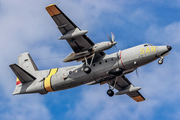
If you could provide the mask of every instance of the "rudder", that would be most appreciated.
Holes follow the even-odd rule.
[[[34,76],[36,76],[36,71],[38,71],[38,69],[34,62],[29,53],[25,52],[27,53],[24,53],[18,56],[18,65],[22,68],[29,73]]]

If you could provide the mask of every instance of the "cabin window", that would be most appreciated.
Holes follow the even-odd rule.
[[[79,71],[77,69],[73,72],[77,73]]]
[[[105,62],[107,63],[108,61],[106,58]]]
[[[113,58],[110,59],[113,61]]]
[[[72,71],[69,71],[69,74],[72,74]]]
[[[102,64],[102,62],[99,62],[99,64]]]
[[[92,65],[95,66],[95,64]]]

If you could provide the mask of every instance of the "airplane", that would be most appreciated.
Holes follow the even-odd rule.
[[[90,85],[101,84],[99,85],[108,84],[109,86],[107,93],[111,98],[114,95],[121,95],[126,94],[137,102],[145,101],[145,99],[139,91],[142,87],[136,87],[124,76],[138,69],[137,68],[159,59],[157,64],[162,64],[165,56],[167,56],[172,48],[171,46],[155,46],[151,44],[143,44],[130,48],[123,50],[119,50],[118,52],[108,55],[104,51],[116,45],[115,36],[111,33],[110,41],[103,42],[97,43],[92,42],[86,34],[89,31],[85,30],[82,30],[73,23],[55,4],[52,4],[46,7],[46,9],[49,14],[56,24],[58,28],[62,35],[59,39],[61,40],[64,39],[66,40],[73,50],[73,52],[66,57],[63,62],[79,61],[83,62],[79,65],[73,66],[60,68],[56,68],[47,70],[39,70],[35,64],[29,53],[24,53],[18,56],[18,66],[16,63],[9,65],[10,67],[17,77],[15,91],[14,89],[13,95],[21,94],[38,93],[43,95],[49,92],[63,90],[79,86],[85,84]],[[115,88],[118,92],[114,93]]]

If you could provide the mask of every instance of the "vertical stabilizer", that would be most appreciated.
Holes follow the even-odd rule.
[[[34,62],[29,54],[30,53],[25,52],[27,53],[24,53],[20,55],[19,54],[18,61],[18,65],[22,68],[29,73],[34,76],[36,76],[36,71],[38,71],[38,69]]]
[[[16,80],[16,85],[15,89],[13,93],[13,95],[19,94],[36,93],[45,94],[48,92],[44,89],[43,85],[44,81],[43,83],[44,78],[42,77],[38,77],[40,76],[39,73],[40,73],[37,68],[34,62],[29,54],[30,53],[24,53],[20,55],[19,54],[18,61],[18,66],[17,64],[13,64],[9,65],[10,67],[17,77]]]

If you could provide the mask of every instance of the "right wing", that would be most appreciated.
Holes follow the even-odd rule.
[[[85,35],[87,32],[88,31],[83,31],[78,28],[62,11],[54,4],[52,4],[46,7],[47,12],[50,14],[50,15],[56,24],[58,29],[59,29],[63,36],[59,38],[62,39],[66,39],[69,44],[75,53],[80,53],[88,50],[95,44]],[[99,52],[95,57],[96,60],[96,57],[104,56],[106,54],[103,52]]]
[[[134,85],[124,76],[120,76],[116,78],[112,81],[110,83],[111,86],[115,87],[115,89],[117,89],[119,92],[116,93],[116,95],[126,94],[137,102],[140,102],[145,100],[145,98],[139,93],[138,89],[140,89],[140,87],[134,87]],[[115,86],[114,85],[115,83]]]

